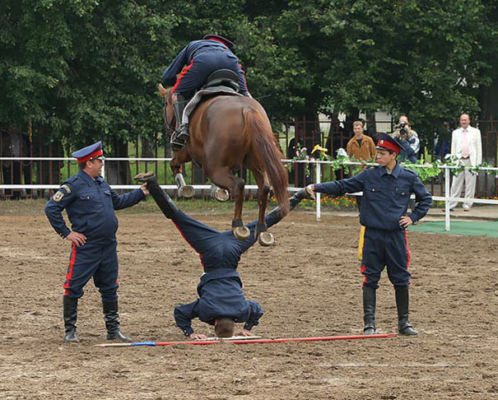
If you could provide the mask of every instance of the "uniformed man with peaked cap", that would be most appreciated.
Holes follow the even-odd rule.
[[[366,170],[351,178],[338,181],[310,185],[306,188],[308,193],[320,192],[332,195],[342,195],[347,193],[364,192],[360,213],[360,223],[365,227],[361,266],[361,272],[364,276],[363,285],[364,334],[374,334],[376,330],[375,320],[376,294],[382,270],[387,266],[388,276],[395,289],[395,296],[398,314],[398,330],[401,335],[417,335],[409,321],[409,300],[408,289],[411,275],[408,270],[410,259],[410,253],[408,248],[406,228],[426,215],[432,202],[432,197],[418,177],[416,173],[401,166],[396,160],[403,146],[398,139],[381,132],[377,138],[377,166]],[[410,214],[406,214],[411,193],[416,195],[417,206]]]
[[[120,331],[117,290],[118,286],[118,266],[116,234],[118,223],[114,210],[130,207],[144,199],[148,192],[145,186],[126,194],[118,195],[101,176],[104,161],[102,144],[100,141],[71,154],[78,160],[79,172],[64,182],[46,205],[45,211],[51,225],[61,237],[72,242],[70,256],[64,284],[63,311],[65,330],[64,343],[79,342],[76,329],[78,299],[83,296],[83,288],[92,277],[101,295],[108,340],[115,339],[130,341]],[[65,208],[72,227],[67,227],[62,215]]]

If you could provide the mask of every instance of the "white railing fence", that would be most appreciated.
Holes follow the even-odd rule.
[[[438,165],[437,167],[444,170],[445,182],[443,196],[433,196],[433,200],[445,202],[445,229],[449,232],[451,225],[451,218],[449,204],[450,200],[456,200],[463,203],[464,198],[450,198],[450,171],[459,167],[451,165]],[[330,161],[306,160],[300,160],[282,159],[283,164],[307,164],[311,166],[315,165],[315,183],[320,183],[322,180],[322,170],[321,165],[330,165],[334,163]],[[11,189],[23,190],[26,189],[58,189],[60,185],[52,184],[0,184],[0,190]],[[56,157],[0,157],[0,162],[5,161],[56,161],[75,162],[74,158]],[[161,162],[170,162],[172,158],[129,158],[109,157],[105,161],[116,162],[152,162],[156,163]],[[473,198],[473,202],[477,204],[483,204],[498,205],[498,200]],[[321,194],[317,192],[316,205],[316,219],[321,220]],[[132,184],[126,185],[110,185],[114,189],[135,189],[141,186]],[[478,171],[489,172],[497,172],[498,168],[494,167],[481,167]],[[160,185],[162,189],[177,189],[177,185],[172,184]],[[366,163],[355,162],[344,162],[343,166],[364,165]],[[210,189],[212,185],[193,185],[194,189]],[[432,165],[411,165],[418,168],[432,168]],[[257,185],[246,185],[246,189],[257,189]],[[289,191],[296,191],[300,189],[299,187],[289,187]],[[362,195],[362,191],[358,193],[352,193],[349,195]],[[103,167],[103,175],[105,178],[105,170]],[[377,164],[372,163],[367,165],[373,166]]]

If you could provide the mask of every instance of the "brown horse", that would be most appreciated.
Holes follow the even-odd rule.
[[[249,236],[249,230],[242,224],[242,213],[245,181],[232,172],[243,165],[251,170],[258,186],[258,198],[259,212],[256,234],[261,245],[273,245],[273,236],[266,231],[267,227],[264,220],[271,184],[278,203],[284,215],[288,212],[289,208],[287,191],[288,175],[286,168],[281,163],[282,154],[278,147],[265,111],[257,101],[249,97],[230,95],[216,95],[201,102],[190,117],[190,139],[183,149],[175,153],[170,165],[176,179],[184,185],[181,169],[182,164],[192,160],[203,167],[206,174],[215,185],[228,191],[236,203],[232,226],[235,237],[244,240]],[[159,85],[160,94],[165,98],[164,116],[167,127],[171,129],[178,124],[174,117],[172,92]]]

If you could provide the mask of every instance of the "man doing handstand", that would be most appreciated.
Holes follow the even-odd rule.
[[[159,207],[167,218],[171,219],[187,242],[199,253],[204,272],[197,287],[199,298],[190,303],[177,306],[174,311],[174,317],[177,325],[189,339],[205,339],[206,335],[195,333],[191,325],[192,319],[197,318],[215,327],[215,333],[217,337],[232,337],[234,333],[235,323],[245,323],[242,331],[237,335],[246,336],[252,336],[251,329],[258,324],[263,312],[259,303],[245,298],[240,277],[236,270],[242,254],[246,251],[256,242],[255,231],[257,220],[246,225],[251,233],[248,239],[243,241],[236,239],[231,230],[221,232],[203,224],[182,212],[166,193],[160,188],[155,177],[149,173],[136,175],[136,181],[147,183],[147,188]],[[269,227],[279,222],[283,218],[278,207],[266,216],[266,223]],[[291,210],[306,196],[304,188],[289,199]]]

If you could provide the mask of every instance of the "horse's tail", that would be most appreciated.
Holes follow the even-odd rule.
[[[253,154],[257,159],[259,165],[265,170],[261,173],[266,173],[271,184],[278,204],[281,210],[283,216],[289,212],[289,203],[287,190],[288,184],[288,172],[281,162],[283,156],[278,146],[272,131],[270,122],[265,114],[251,109],[245,108],[243,111],[245,127],[252,143]]]

